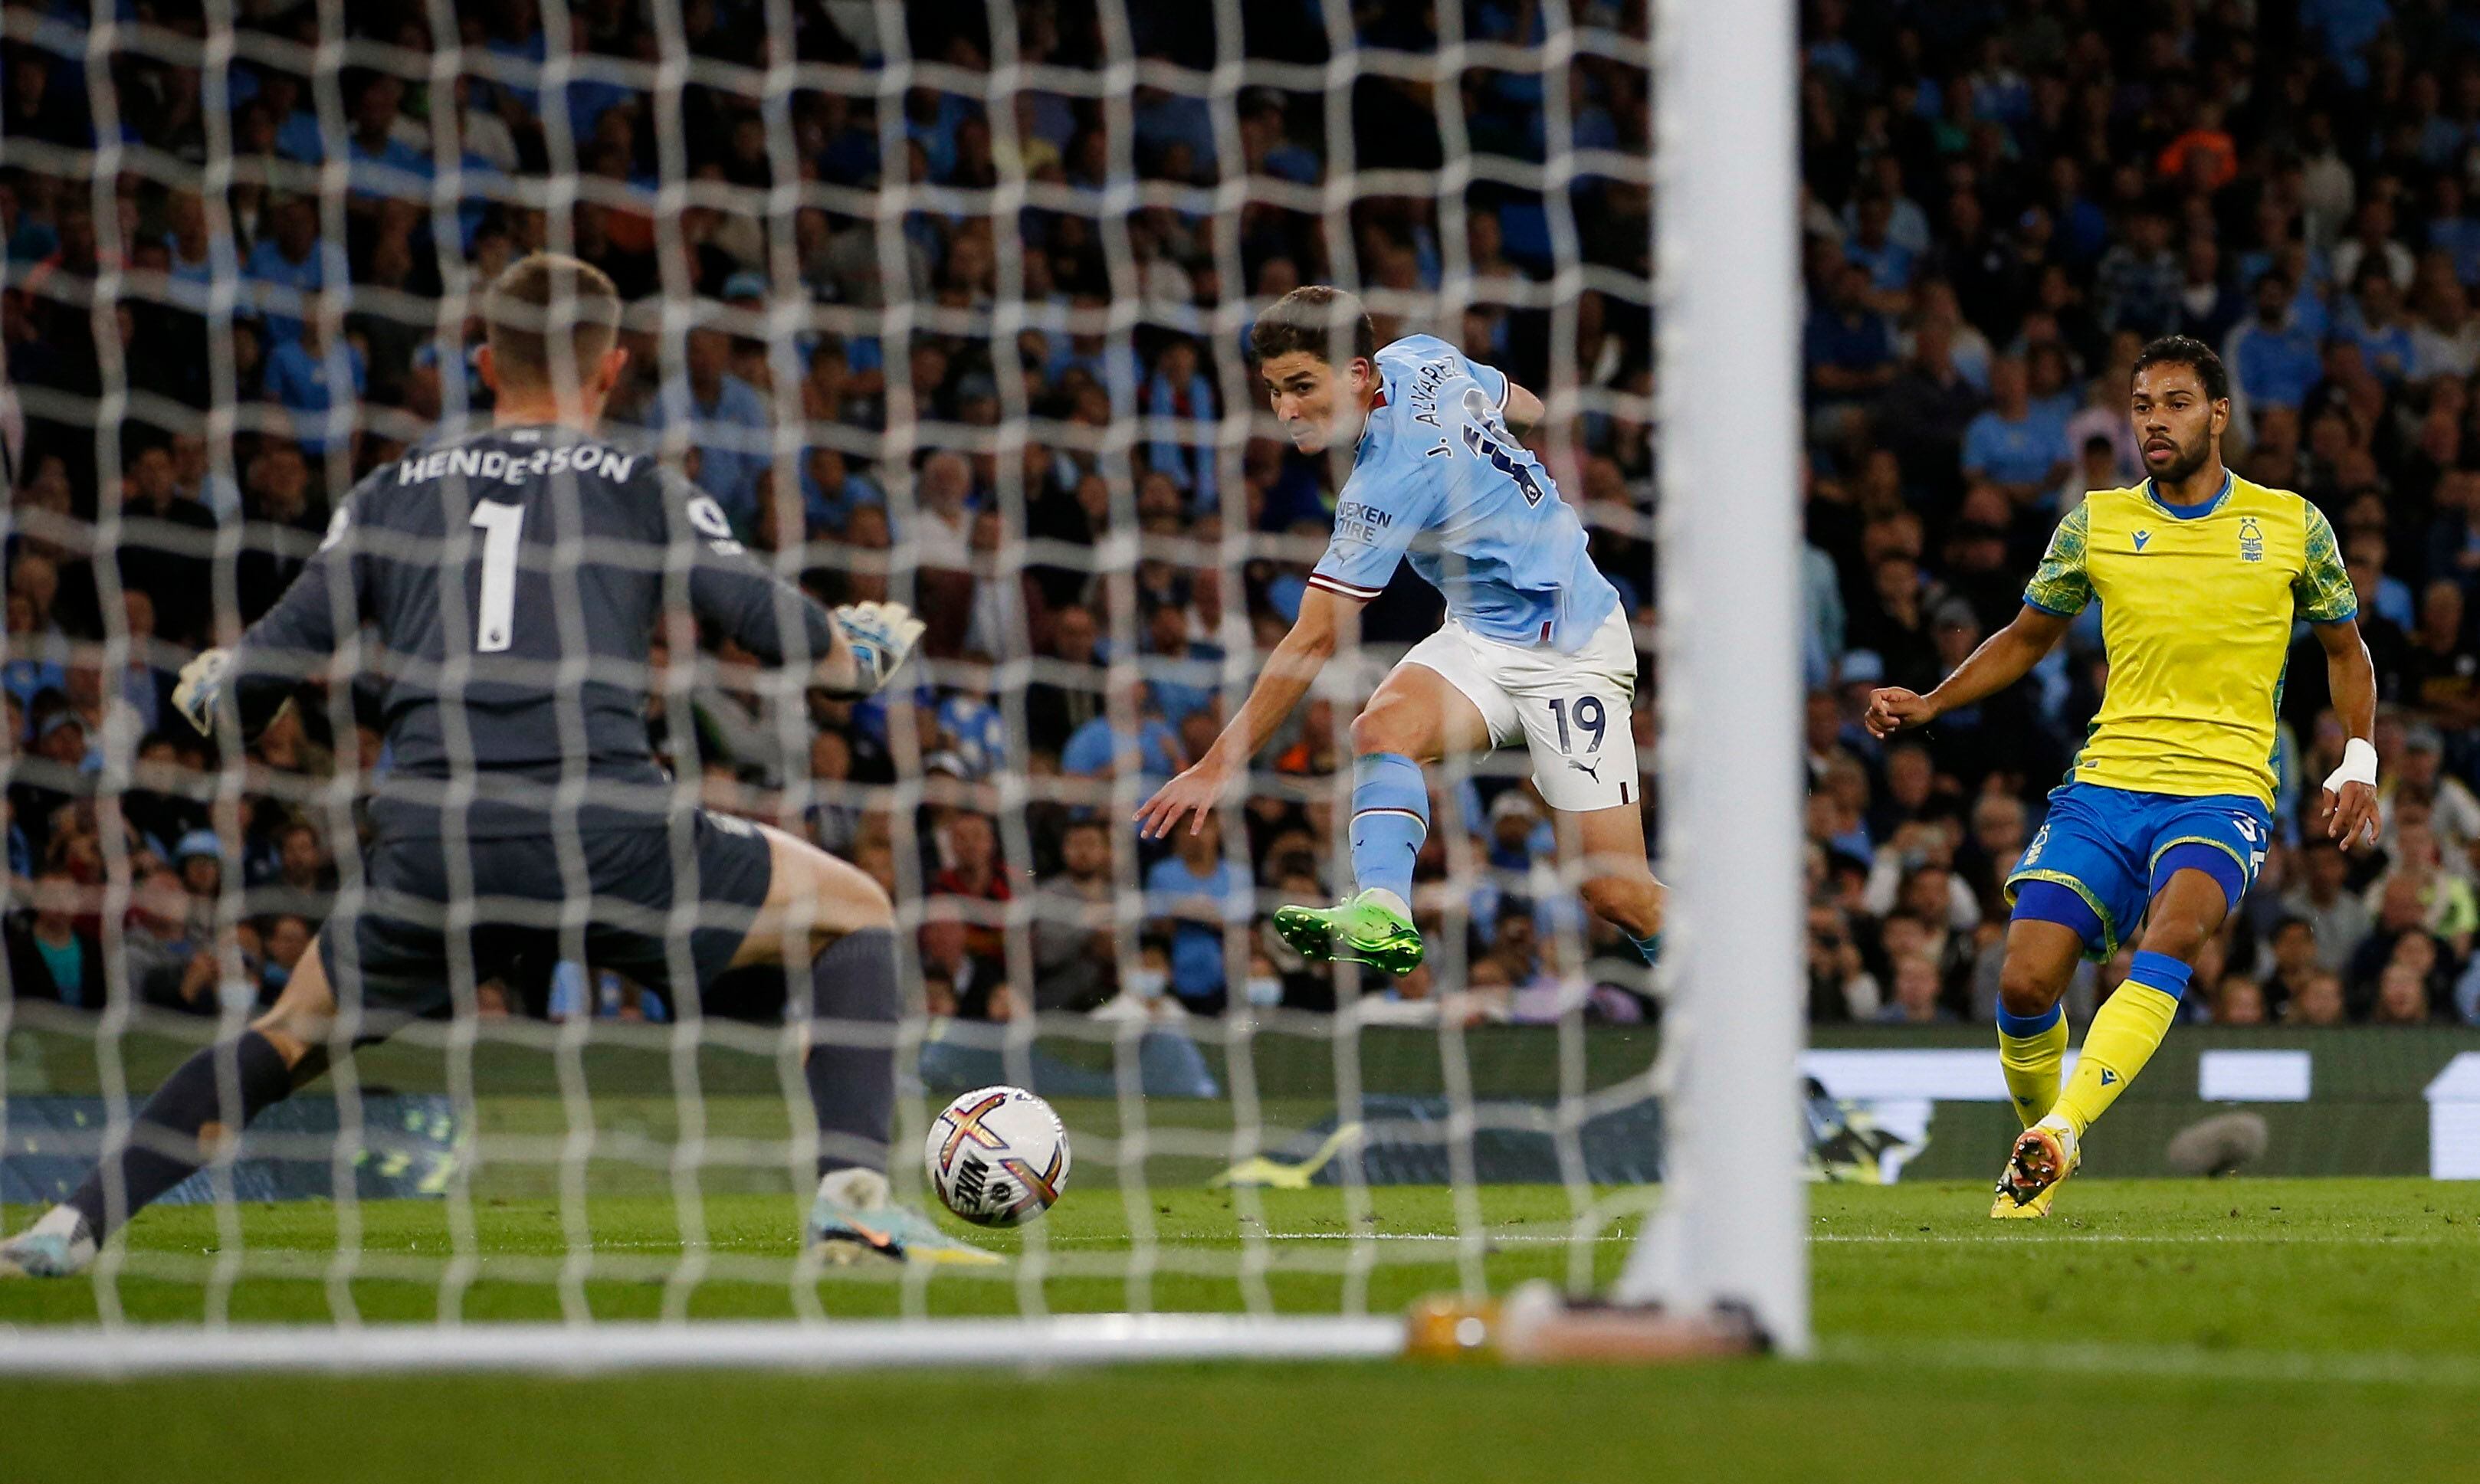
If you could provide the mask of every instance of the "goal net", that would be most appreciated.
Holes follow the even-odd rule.
[[[1392,1353],[1414,1297],[1490,1298],[1540,1278],[1571,1295],[1744,1306],[1785,1347],[1807,1336],[1797,1115],[1790,10],[1620,0],[1133,5],[1121,0],[322,1],[204,4],[0,10],[8,504],[9,989],[0,998],[0,1224],[13,1231],[63,1195],[174,1066],[271,1004],[329,915],[358,901],[371,775],[388,766],[380,693],[337,674],[245,750],[201,743],[169,704],[172,675],[273,604],[357,478],[492,417],[476,363],[482,288],[529,250],[573,252],[609,272],[627,304],[609,436],[695,478],[750,550],[822,601],[900,601],[929,624],[918,658],[869,703],[805,693],[713,636],[671,628],[647,724],[686,802],[784,828],[862,867],[895,901],[903,1011],[891,1171],[897,1200],[935,1210],[918,1156],[929,1118],[957,1091],[1006,1082],[1049,1099],[1075,1150],[1071,1189],[1045,1220],[1006,1233],[949,1226],[1009,1262],[857,1277],[822,1271],[801,1241],[819,1148],[801,1062],[825,1025],[760,975],[663,992],[590,960],[455,987],[456,1011],[344,1056],[60,1285],[0,1285],[11,1355],[99,1365],[801,1363],[1234,1353]],[[1661,969],[1584,907],[1576,838],[1532,789],[1522,749],[1436,764],[1414,903],[1430,959],[1407,979],[1305,961],[1268,929],[1274,908],[1349,892],[1353,720],[1391,664],[1440,622],[1437,595],[1404,570],[1202,834],[1142,842],[1131,814],[1214,738],[1298,610],[1350,459],[1294,452],[1268,413],[1245,339],[1273,298],[1321,281],[1357,291],[1387,339],[1434,332],[1538,395],[1548,414],[1530,438],[1635,620],[1641,676],[1633,714],[1645,822],[1675,891]]]

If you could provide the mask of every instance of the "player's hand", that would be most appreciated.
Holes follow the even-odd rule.
[[[1911,690],[1899,687],[1882,687],[1872,692],[1864,723],[1872,735],[1882,740],[1902,729],[1925,725],[1935,718],[1937,710],[1926,698]]]
[[[1207,816],[1222,801],[1231,771],[1211,753],[1163,785],[1134,815],[1142,838],[1162,838],[1168,836],[1185,815],[1195,814],[1190,827],[1192,834],[1201,831]]]
[[[926,624],[915,618],[908,608],[899,603],[871,601],[836,607],[831,613],[855,658],[855,691],[862,695],[875,694],[903,664],[926,629]]]
[[[229,652],[220,648],[212,648],[201,652],[182,668],[172,697],[174,705],[200,734],[212,736],[230,661]]]
[[[2379,829],[2378,804],[2374,786],[2364,781],[2344,780],[2338,790],[2329,785],[2323,797],[2328,810],[2327,837],[2338,842],[2346,850],[2376,841]]]
[[[2375,788],[2379,759],[2370,740],[2354,736],[2346,742],[2342,761],[2323,781],[2323,795],[2327,809],[2327,835],[2346,850],[2376,840],[2379,823]]]

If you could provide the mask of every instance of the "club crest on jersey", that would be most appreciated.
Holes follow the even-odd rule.
[[[2244,562],[2260,562],[2263,559],[2264,544],[2260,521],[2254,516],[2242,516],[2239,525],[2239,558]]]

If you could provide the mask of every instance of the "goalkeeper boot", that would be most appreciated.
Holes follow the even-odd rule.
[[[842,1170],[824,1177],[806,1224],[808,1243],[821,1264],[838,1267],[916,1264],[995,1267],[1005,1261],[1001,1256],[949,1236],[925,1215],[889,1202],[886,1178],[872,1170]]]
[[[2024,1131],[2012,1147],[2008,1163],[1996,1187],[1996,1194],[1990,1214],[1994,1219],[2038,1218],[2048,1215],[2057,1187],[2080,1164],[2080,1142],[2071,1129],[2045,1121]]]
[[[57,1207],[24,1233],[0,1243],[0,1280],[21,1277],[53,1278],[72,1276],[84,1270],[96,1254],[97,1246],[83,1217],[67,1206]]]
[[[1414,924],[1372,891],[1363,891],[1329,909],[1295,906],[1279,908],[1274,917],[1275,930],[1297,951],[1313,961],[1347,959],[1367,964],[1400,977],[1419,966],[1425,955],[1423,940]]]

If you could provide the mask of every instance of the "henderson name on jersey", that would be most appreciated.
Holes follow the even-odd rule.
[[[387,765],[374,786],[373,818],[383,833],[536,836],[557,828],[644,828],[695,806],[694,782],[676,782],[654,759],[645,702],[658,678],[649,661],[659,616],[683,612],[802,682],[832,647],[832,618],[822,606],[747,553],[716,502],[645,452],[557,425],[494,428],[412,452],[365,477],[340,506],[322,545],[275,606],[247,631],[232,655],[232,685],[245,733],[265,724],[303,680],[324,676],[340,644],[351,653],[353,672],[376,679]],[[686,685],[686,667],[671,670],[669,685]]]

